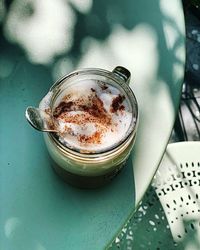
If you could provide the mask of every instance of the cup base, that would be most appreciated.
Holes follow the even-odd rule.
[[[52,166],[57,175],[62,178],[65,182],[71,185],[79,188],[90,189],[98,188],[103,186],[109,183],[115,176],[119,174],[121,170],[124,166],[126,162],[121,163],[120,165],[116,166],[116,168],[110,172],[103,175],[95,176],[84,176],[75,174],[68,171],[64,169],[58,165],[54,162],[53,162]]]

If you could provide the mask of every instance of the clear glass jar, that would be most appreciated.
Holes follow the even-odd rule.
[[[53,161],[53,166],[57,174],[67,182],[73,185],[83,188],[94,188],[105,184],[111,180],[121,169],[124,166],[127,159],[134,144],[138,123],[138,107],[136,99],[129,85],[130,76],[130,72],[126,69],[118,65],[112,72],[101,69],[85,69],[73,72],[59,80],[51,87],[50,91],[52,94],[50,102],[50,106],[52,111],[57,99],[67,87],[67,85],[71,84],[80,80],[99,80],[118,88],[123,95],[125,95],[131,107],[133,115],[133,119],[124,139],[119,144],[114,147],[109,148],[109,150],[92,153],[82,153],[75,149],[70,148],[60,142],[56,133],[45,133],[44,136],[49,153]]]

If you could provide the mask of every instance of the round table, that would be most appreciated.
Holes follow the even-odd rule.
[[[23,2],[15,1],[9,6],[8,13],[5,13],[2,32],[0,62],[0,104],[1,108],[0,119],[1,123],[0,132],[1,137],[0,144],[0,198],[1,202],[0,225],[0,248],[9,250],[58,250],[75,249],[86,250],[103,249],[110,243],[127,219],[133,214],[145,192],[162,158],[170,136],[178,107],[184,74],[185,52],[185,36],[183,12],[180,0],[158,1],[151,0],[99,1],[87,1],[87,6],[76,1],[67,2],[62,9],[62,1],[56,1],[53,12],[50,0],[43,5],[36,2],[24,7]],[[26,107],[30,105],[37,106],[39,102],[48,91],[54,80],[58,77],[74,69],[85,67],[96,67],[112,70],[117,64],[128,68],[133,73],[130,85],[133,89],[138,100],[140,116],[139,128],[135,146],[127,165],[119,175],[108,185],[102,188],[94,190],[82,190],[71,187],[56,176],[51,168],[48,154],[44,144],[42,134],[32,129],[26,121],[24,115]],[[44,34],[39,33],[44,23],[48,23],[55,16],[58,24],[64,17],[71,24],[66,33],[58,39],[63,39],[63,51],[59,48],[57,39],[62,31],[47,25]],[[46,31],[49,27],[51,36]],[[72,44],[66,47],[67,42]],[[66,40],[66,35],[71,38]]]

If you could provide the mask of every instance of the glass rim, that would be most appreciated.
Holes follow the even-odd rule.
[[[132,113],[135,113],[133,114],[131,123],[124,137],[116,144],[108,148],[89,152],[73,147],[74,148],[69,147],[65,144],[61,143],[60,139],[59,141],[59,136],[55,133],[51,133],[51,135],[56,142],[60,145],[67,150],[68,150],[84,155],[99,155],[104,153],[113,151],[114,150],[124,143],[130,136],[133,132],[137,130],[138,122],[138,106],[136,98],[132,90],[126,81],[113,73],[113,72],[106,70],[98,68],[87,68],[83,69],[77,70],[65,75],[54,83],[50,89],[53,93],[51,98],[50,103],[51,112],[53,112],[53,105],[59,95],[59,92],[63,84],[68,80],[77,77],[85,75],[90,75],[92,74],[98,76],[102,76],[108,78],[114,82],[117,86],[115,87],[120,90],[121,87],[128,98],[129,102],[131,105]]]

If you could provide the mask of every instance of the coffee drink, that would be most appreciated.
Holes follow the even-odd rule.
[[[82,153],[96,153],[108,150],[118,145],[126,138],[130,125],[134,120],[132,109],[130,104],[126,95],[120,91],[117,87],[111,85],[105,82],[97,80],[80,80],[70,85],[70,83],[56,99],[56,100],[51,110],[48,106],[48,98],[52,96],[50,93],[43,99],[39,107],[47,112],[51,112],[54,123],[58,132],[59,141],[67,147],[78,151]]]

